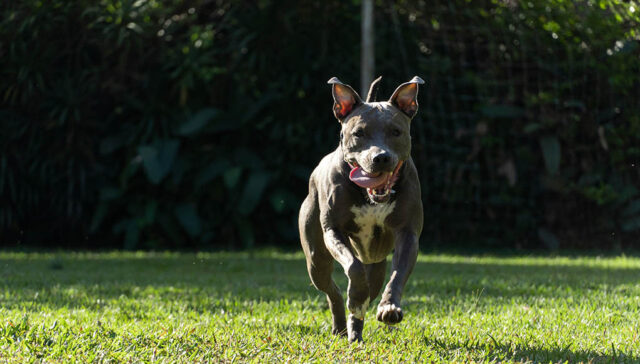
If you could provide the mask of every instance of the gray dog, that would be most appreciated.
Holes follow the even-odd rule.
[[[417,110],[418,84],[424,84],[423,80],[416,76],[410,81],[399,86],[387,102],[373,102],[372,97],[377,79],[372,85],[365,103],[349,85],[344,84],[334,77],[328,83],[332,85],[334,114],[341,124],[341,140],[337,149],[323,158],[310,177],[309,193],[301,207],[299,218],[300,235],[310,277],[315,287],[326,294],[333,320],[331,333],[341,335],[348,334],[349,341],[361,341],[365,314],[370,302],[376,298],[384,283],[387,255],[394,250],[391,275],[377,309],[376,319],[387,324],[396,324],[402,320],[403,314],[400,304],[404,287],[417,259],[419,237],[423,226],[423,213],[420,186],[416,169],[410,155],[411,148],[410,123]],[[346,321],[343,297],[332,276],[334,258],[342,267],[349,280],[347,306],[350,315]]]

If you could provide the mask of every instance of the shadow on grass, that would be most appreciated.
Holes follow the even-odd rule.
[[[591,291],[600,289],[615,290],[623,290],[640,282],[640,268],[618,268],[595,266],[571,265],[524,265],[491,263],[493,264],[463,262],[454,263],[436,262],[426,263],[422,262],[417,264],[408,283],[410,291],[434,295],[469,295],[507,298],[528,296],[545,297],[561,297],[587,294]]]
[[[0,258],[0,285],[7,294],[0,296],[0,304],[10,308],[29,306],[30,302],[46,299],[48,304],[66,307],[84,307],[97,301],[140,296],[158,295],[164,298],[183,299],[194,304],[216,302],[222,300],[237,302],[270,302],[282,300],[301,300],[316,296],[324,303],[324,297],[310,285],[303,258],[285,259],[271,256],[239,257],[227,254],[218,257],[214,254],[202,259],[194,255],[181,255],[150,257],[125,257],[104,259],[93,256],[60,257],[36,259],[18,259]],[[579,265],[547,265],[502,263],[446,262],[418,262],[408,284],[405,304],[419,303],[419,294],[446,298],[451,296],[516,297],[553,297],[574,296],[600,289],[622,289],[640,282],[640,269]],[[346,280],[341,268],[336,264],[334,277],[342,289],[346,290]],[[200,302],[192,297],[209,299]]]
[[[199,313],[220,311],[231,312],[248,312],[257,305],[281,302],[282,311],[306,308],[326,310],[325,296],[310,286],[303,257],[256,256],[225,254],[200,257],[195,255],[121,256],[102,258],[98,255],[78,256],[61,255],[52,257],[32,258],[0,258],[0,307],[35,312],[48,308],[80,308],[99,311],[110,305],[117,306],[134,317],[146,315],[149,307],[159,304],[167,305],[166,310],[189,310]],[[448,262],[435,260],[431,262],[418,262],[410,279],[404,303],[408,307],[421,305],[421,310],[431,314],[441,313],[443,308],[424,302],[425,295],[433,298],[433,302],[445,302],[448,306],[480,296],[493,298],[534,297],[571,297],[588,300],[592,292],[600,290],[624,290],[640,283],[640,269],[582,265],[578,263],[553,265],[537,263],[517,264],[512,261]],[[572,351],[570,347],[549,350],[509,343],[494,342],[489,348],[486,343],[461,343],[441,342],[424,338],[425,344],[445,353],[457,350],[488,350],[497,357],[521,360],[547,361],[562,358],[572,361],[583,360],[637,362],[640,357],[624,353],[609,355],[596,352]],[[317,334],[319,328],[296,324],[282,327],[282,331],[291,331],[303,336]],[[340,268],[336,265],[335,278],[345,291],[346,281]],[[452,300],[453,295],[460,299]]]
[[[100,258],[93,255],[70,256],[62,254],[55,257],[0,258],[0,306],[11,309],[22,308],[38,312],[40,304],[52,307],[100,309],[105,303],[114,300],[151,299],[155,296],[158,301],[185,303],[188,307],[199,310],[232,309],[243,309],[244,303],[269,302],[281,300],[305,300],[311,291],[303,262],[298,259],[286,259],[219,256],[214,255],[203,258],[192,255],[181,255],[146,257],[120,257]]]
[[[492,338],[493,343],[489,346],[476,342],[453,343],[435,339],[431,339],[424,337],[424,343],[428,346],[434,348],[439,354],[445,357],[450,353],[460,349],[468,352],[479,351],[489,351],[485,359],[492,361],[498,360],[498,362],[505,359],[521,362],[568,362],[572,363],[577,362],[600,363],[636,363],[640,360],[640,356],[621,352],[614,352],[613,355],[593,351],[577,350],[571,350],[570,345],[564,348],[544,349],[513,343],[499,343]]]

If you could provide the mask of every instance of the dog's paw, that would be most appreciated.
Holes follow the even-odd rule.
[[[349,342],[363,342],[362,333],[363,331],[364,321],[357,318],[352,314],[350,314],[349,317],[347,326],[348,330],[348,338]]]
[[[376,317],[378,321],[384,322],[385,324],[392,325],[401,322],[403,318],[403,314],[402,309],[394,304],[385,303],[378,306]]]
[[[343,337],[347,336],[347,330],[346,325],[345,327],[341,327],[337,328],[336,327],[332,328],[332,335]]]
[[[348,341],[351,343],[359,343],[363,342],[362,334],[360,333],[355,333],[351,332],[353,333],[349,333],[348,337]]]

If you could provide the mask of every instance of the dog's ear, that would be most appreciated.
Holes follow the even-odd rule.
[[[334,100],[334,104],[333,108],[334,114],[339,121],[341,121],[353,111],[356,106],[362,103],[360,96],[349,85],[343,84],[338,78],[334,77],[327,82],[332,85],[332,93]]]
[[[418,85],[426,82],[416,75],[413,79],[408,82],[401,84],[394,92],[389,101],[391,103],[411,118],[415,115],[418,109],[417,97],[418,91]]]
[[[371,102],[375,102],[376,97],[379,84],[381,80],[382,76],[380,76],[372,82],[370,86],[370,88],[368,92],[366,101],[367,103]]]

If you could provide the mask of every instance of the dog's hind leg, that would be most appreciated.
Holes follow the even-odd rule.
[[[311,193],[305,200],[302,205],[299,218],[299,227],[302,247],[304,251],[306,259],[308,273],[313,284],[317,289],[325,293],[332,316],[332,333],[336,335],[346,335],[346,322],[344,301],[340,290],[332,278],[333,268],[333,258],[324,245],[323,236],[319,218],[319,210],[314,196]]]
[[[332,316],[332,334],[336,335],[345,336],[347,332],[346,327],[345,307],[342,295],[338,287],[331,277],[331,273],[333,270],[333,263],[331,259],[330,264],[326,267],[321,268],[308,261],[307,265],[310,277],[315,287],[326,294],[327,299]]]

